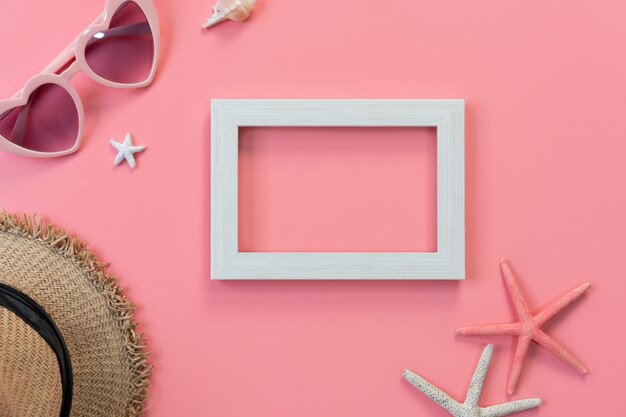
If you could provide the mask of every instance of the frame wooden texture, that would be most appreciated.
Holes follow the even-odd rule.
[[[429,279],[436,280],[465,279],[464,169],[464,100],[268,100],[212,99],[211,190],[211,278],[223,280],[248,279],[399,279],[410,280]],[[353,127],[437,127],[437,252],[344,252],[340,253],[304,252],[238,252],[238,127],[260,127],[265,126],[295,126],[314,127],[318,126]]]

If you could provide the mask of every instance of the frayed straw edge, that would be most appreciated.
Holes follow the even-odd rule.
[[[144,335],[136,332],[137,325],[132,316],[135,306],[127,300],[115,277],[106,271],[108,264],[99,262],[89,250],[84,242],[45,222],[36,215],[24,215],[20,217],[1,209],[0,214],[0,232],[5,232],[40,242],[79,267],[99,290],[105,295],[108,305],[114,313],[117,325],[122,331],[127,332],[127,349],[130,360],[129,366],[133,375],[131,382],[131,396],[128,408],[128,417],[137,417],[143,413],[148,395],[148,390],[152,366],[148,362],[148,354],[145,349]]]

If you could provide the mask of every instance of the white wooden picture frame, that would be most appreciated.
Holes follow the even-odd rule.
[[[465,279],[464,170],[464,100],[264,100],[218,99],[212,100],[211,177],[211,278],[220,280],[297,279],[392,279],[414,280],[426,279],[439,280]],[[295,126],[314,127],[318,126],[387,127],[437,127],[437,252],[320,253],[282,252],[261,253],[257,252],[239,252],[238,247],[238,135],[240,127],[261,127],[266,126]]]

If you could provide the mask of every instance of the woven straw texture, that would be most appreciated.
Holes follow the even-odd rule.
[[[39,334],[14,313],[4,308],[0,307],[0,416],[37,416],[46,417],[58,415],[61,404],[61,385],[59,368],[54,352]]]
[[[114,278],[106,273],[106,265],[99,263],[80,241],[53,227],[29,217],[19,218],[1,211],[0,216],[0,281],[27,294],[46,310],[62,332],[71,358],[74,382],[72,417],[131,417],[141,415],[146,397],[151,368],[147,361],[143,337],[135,331],[136,325],[132,317],[133,306],[125,297]],[[61,389],[58,364],[51,349],[28,325],[5,309],[0,309],[0,405],[0,417],[56,416],[59,412]]]

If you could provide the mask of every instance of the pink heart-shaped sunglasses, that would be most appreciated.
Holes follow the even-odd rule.
[[[157,16],[152,0],[108,0],[104,12],[86,29],[43,71],[29,80],[23,89],[10,99],[0,101],[0,150],[27,157],[54,157],[74,153],[79,147],[81,142],[84,114],[80,98],[69,80],[80,71],[85,72],[91,79],[105,86],[116,88],[139,88],[149,85],[154,78],[159,48],[159,29]]]

